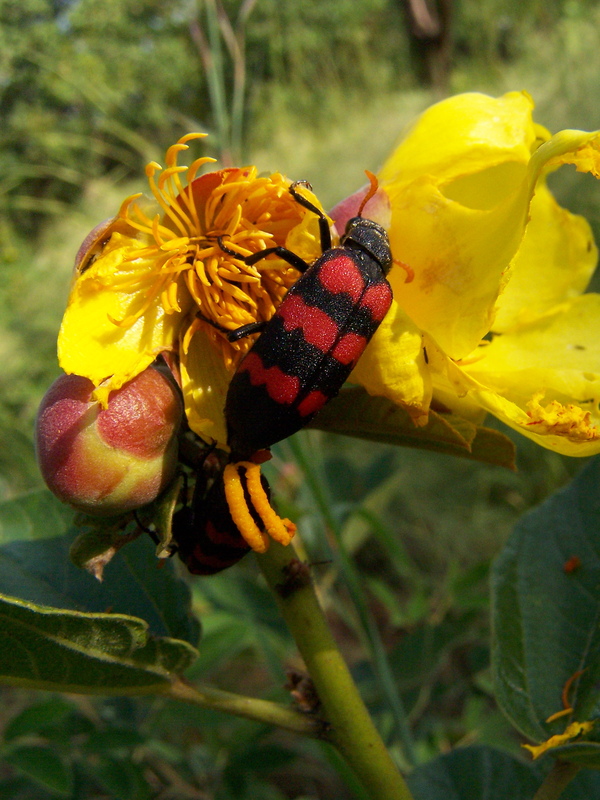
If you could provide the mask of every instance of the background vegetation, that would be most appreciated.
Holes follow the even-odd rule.
[[[54,349],[74,255],[90,227],[115,213],[124,195],[144,189],[143,167],[184,132],[200,129],[210,133],[206,151],[225,163],[242,161],[311,181],[326,207],[361,185],[365,168],[376,170],[406,122],[443,93],[476,90],[494,94],[526,88],[537,102],[537,120],[553,130],[565,127],[600,128],[599,3],[594,0],[458,0],[453,5],[446,60],[434,71],[410,29],[403,0],[302,0],[228,0],[221,6],[205,0],[2,0],[0,14],[0,497],[5,502],[41,485],[31,443],[33,419],[42,394],[58,372]],[[310,432],[278,449],[273,484],[299,525],[309,560],[330,560],[332,547],[349,555],[347,573],[330,563],[314,568],[331,623],[392,752],[400,752],[393,708],[395,692],[409,711],[415,760],[420,763],[459,744],[489,744],[521,757],[519,740],[495,705],[490,688],[488,575],[490,564],[519,516],[563,484],[581,465],[518,440],[518,473],[432,454],[363,444]],[[105,798],[185,797],[234,799],[341,798],[348,796],[328,762],[335,757],[319,745],[235,719],[155,700],[67,698],[4,688],[0,723],[5,741],[0,772],[0,795],[9,798]],[[293,650],[250,558],[215,579],[193,581],[194,603],[204,627],[200,656],[189,677],[253,694],[282,699],[280,659],[297,669]],[[561,203],[588,216],[600,240],[600,194],[592,181],[565,170],[553,182]],[[298,461],[309,440],[313,470],[321,476],[340,524],[339,541],[323,542],[319,500],[303,480]],[[402,682],[386,686],[379,674],[378,646],[390,651],[392,672],[402,665]],[[45,767],[13,746],[29,738],[48,755]],[[365,635],[365,613],[376,638]]]

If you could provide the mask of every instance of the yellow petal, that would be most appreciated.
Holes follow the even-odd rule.
[[[589,224],[583,217],[573,215],[558,205],[544,182],[540,180],[530,207],[530,219],[521,245],[512,263],[511,276],[496,305],[496,314],[493,324],[494,331],[502,332],[531,320],[567,299],[577,296],[584,291],[596,267],[598,253]]]
[[[529,207],[538,181],[549,171],[564,163],[573,163],[581,170],[598,171],[600,142],[598,135],[566,130],[539,145],[545,135],[531,122],[531,108],[522,96],[512,94],[496,100],[477,95],[455,98],[429,110],[382,171],[382,181],[392,206],[391,246],[395,257],[414,269],[415,279],[403,288],[399,283],[400,270],[393,270],[390,279],[398,301],[420,328],[429,333],[452,359],[464,358],[492,326],[497,298],[512,274],[524,262],[516,258],[529,218]],[[570,222],[579,242],[562,242],[573,247],[575,260],[584,262],[580,272],[589,274],[594,258],[589,231],[582,223]],[[444,132],[439,163],[430,153],[438,151],[434,133],[436,121]],[[516,315],[510,307],[514,292],[507,292],[505,303],[509,320]],[[549,208],[548,196],[542,186],[538,205]],[[416,143],[428,151],[423,160],[412,151]],[[454,118],[462,106],[467,106],[466,119]],[[580,288],[582,282],[578,270],[572,284]],[[537,212],[535,225],[544,221]],[[451,155],[455,160],[452,166],[447,161]],[[418,168],[425,173],[415,177]],[[476,121],[480,111],[484,119]],[[528,152],[537,147],[532,156]]]
[[[428,332],[451,357],[460,358],[470,352],[490,327],[495,303],[509,264],[519,246],[525,227],[532,188],[529,184],[527,168],[531,153],[549,135],[532,121],[532,100],[524,93],[510,93],[499,99],[473,93],[450,98],[432,107],[421,116],[383,168],[379,176],[380,182],[390,198],[392,213],[390,237],[394,257],[409,265],[415,271],[415,280],[403,288],[398,270],[392,270],[391,280],[398,301],[420,328]]]
[[[590,721],[583,722],[573,722],[568,725],[563,734],[558,734],[551,737],[541,744],[536,746],[527,745],[522,746],[530,751],[535,760],[549,750],[569,742],[575,738],[589,733],[594,728],[594,722]]]
[[[401,309],[394,301],[389,311],[352,373],[349,380],[363,385],[371,395],[384,396],[406,408],[417,423],[426,423],[428,409],[431,398],[431,381],[425,358],[421,333]]]
[[[60,366],[68,373],[73,373],[87,377],[97,386],[106,381],[97,393],[97,399],[104,403],[110,391],[118,388],[145,369],[161,351],[173,349],[182,314],[165,314],[158,295],[149,304],[147,299],[155,281],[154,264],[141,258],[133,261],[125,260],[144,246],[130,237],[115,232],[100,256],[74,283],[59,335],[58,345]],[[115,322],[136,314],[144,305],[148,305],[141,316],[131,324],[121,326]],[[185,309],[185,296],[179,304]],[[123,288],[118,290],[119,282]]]
[[[524,231],[529,203],[529,191],[524,164],[515,191],[490,210],[470,207],[444,195],[436,180],[425,176],[407,185],[384,187],[390,196],[392,207],[392,227],[389,233],[393,256],[411,267],[415,275],[412,283],[404,284],[404,273],[399,267],[392,270],[389,277],[396,299],[417,326],[431,334],[447,354],[456,359],[470,353],[490,328],[495,304],[508,265],[518,248]]]
[[[227,449],[227,435],[224,416],[225,399],[231,375],[226,369],[220,353],[203,331],[199,330],[194,335],[190,343],[187,353],[182,353],[180,367],[186,414],[191,429],[205,440],[216,443],[220,449]]]
[[[526,92],[511,92],[498,99],[477,93],[467,93],[446,99],[431,107],[422,114],[405,135],[378,175],[380,182],[408,182],[420,175],[434,175],[440,183],[501,165],[527,162],[537,142],[545,140],[550,134],[532,121],[533,102]],[[490,180],[490,188],[493,192],[495,181]],[[494,176],[498,179],[501,175],[500,171]]]
[[[543,445],[568,455],[587,456],[600,451],[600,294],[585,294],[565,303],[544,316],[511,332],[494,337],[493,341],[473,354],[472,363],[463,365],[461,371],[465,379],[463,389],[484,408],[523,434]]]
[[[600,133],[596,131],[590,133],[577,130],[564,130],[553,136],[550,140],[540,147],[533,160],[549,171],[565,164],[573,164],[579,172],[591,172],[596,178],[600,178]]]
[[[423,345],[427,353],[428,366],[432,382],[433,395],[432,400],[432,406],[434,410],[449,411],[468,420],[474,424],[481,425],[487,415],[487,411],[473,398],[467,393],[476,383],[469,377],[451,360],[428,334],[423,334]]]

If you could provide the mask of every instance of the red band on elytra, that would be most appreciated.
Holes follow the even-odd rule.
[[[288,375],[276,366],[265,368],[261,358],[257,353],[250,352],[240,365],[239,372],[247,371],[253,386],[265,385],[268,394],[275,402],[283,404],[292,404],[297,397],[300,387],[300,381],[298,377]]]
[[[334,344],[339,328],[327,313],[313,306],[308,306],[299,295],[290,295],[283,302],[277,312],[283,320],[284,328],[287,332],[300,328],[306,341],[323,352],[328,352]]]
[[[392,300],[392,294],[390,286],[386,283],[381,283],[370,286],[365,292],[361,301],[361,307],[365,307],[369,309],[375,322],[381,322],[389,310]]]
[[[319,271],[319,279],[325,290],[334,294],[348,293],[354,302],[358,302],[364,290],[365,284],[363,276],[354,261],[342,252],[334,257],[329,259],[322,264]]]
[[[331,354],[333,358],[343,364],[350,364],[357,361],[367,345],[367,339],[363,336],[350,332],[341,337],[339,341],[336,345]]]
[[[297,409],[300,415],[304,417],[315,413],[321,409],[329,399],[329,397],[319,390],[315,390],[311,392],[302,400]]]

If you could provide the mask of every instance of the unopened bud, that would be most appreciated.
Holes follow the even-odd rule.
[[[121,514],[152,502],[173,478],[177,461],[177,433],[182,417],[182,404],[176,389],[168,378],[155,369],[150,367],[110,395],[107,408],[103,408],[92,396],[94,385],[86,378],[74,375],[63,375],[56,380],[42,400],[36,423],[36,446],[38,460],[43,477],[51,491],[63,501],[88,514],[106,516]]]

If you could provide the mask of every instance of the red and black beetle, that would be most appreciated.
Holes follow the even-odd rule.
[[[336,396],[388,311],[392,300],[392,291],[386,277],[393,263],[387,233],[382,226],[359,215],[377,186],[373,177],[371,190],[364,199],[357,216],[349,220],[339,246],[332,247],[328,221],[324,213],[296,190],[299,185],[311,186],[301,181],[291,184],[289,191],[297,202],[318,216],[322,255],[310,266],[294,253],[281,246],[264,249],[244,259],[250,266],[274,253],[302,273],[269,321],[247,325],[231,332],[207,320],[199,311],[198,316],[218,328],[232,341],[257,332],[261,334],[238,366],[229,386],[225,409],[231,463],[245,461],[303,428],[329,400]],[[206,575],[221,571],[241,559],[250,549],[232,518],[226,498],[222,472],[209,490],[205,476],[199,472],[191,506],[180,510],[174,526],[180,556],[192,573]],[[250,513],[259,527],[263,524],[244,483]],[[220,237],[219,244],[224,251],[239,258]],[[263,489],[269,494],[268,484],[262,475]]]
[[[173,532],[177,545],[178,555],[192,574],[203,575],[212,575],[234,565],[249,552],[250,548],[232,519],[226,499],[222,474],[218,475],[208,492],[206,477],[203,473],[198,473],[191,505],[186,505],[175,514],[173,521]]]
[[[249,458],[256,452],[290,436],[306,425],[328,401],[336,396],[388,311],[392,301],[392,291],[386,277],[393,263],[388,236],[384,227],[359,215],[371,193],[367,195],[357,216],[349,220],[339,246],[332,247],[328,222],[323,212],[296,190],[297,185],[311,186],[305,182],[295,182],[288,189],[297,202],[317,215],[319,219],[322,254],[311,266],[283,247],[268,248],[245,258],[246,264],[254,264],[273,253],[303,273],[286,295],[272,318],[266,323],[245,326],[226,335],[233,341],[257,331],[263,332],[239,364],[228,389],[225,412],[232,461]]]

